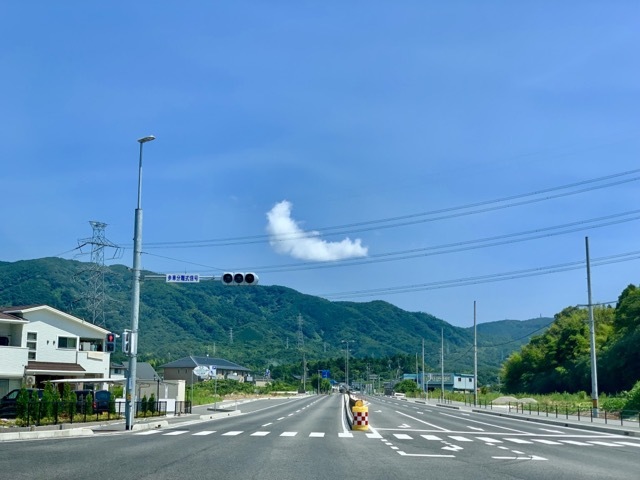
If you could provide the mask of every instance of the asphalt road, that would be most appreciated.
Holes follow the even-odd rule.
[[[210,421],[189,421],[174,424],[169,428],[125,432],[116,428],[103,430],[88,437],[5,442],[0,445],[0,477],[11,479],[74,479],[78,478],[123,479],[259,479],[266,480],[307,479],[465,479],[533,479],[638,478],[640,439],[585,430],[547,425],[378,397],[368,397],[370,432],[351,432],[345,422],[341,395],[257,401],[240,406],[243,414]]]

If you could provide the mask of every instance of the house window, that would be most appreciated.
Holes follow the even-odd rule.
[[[58,337],[57,344],[59,349],[68,349],[75,350],[77,347],[77,337]]]
[[[28,360],[36,360],[37,340],[37,332],[27,332],[27,340],[26,344],[28,351]]]

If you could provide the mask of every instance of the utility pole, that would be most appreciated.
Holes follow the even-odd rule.
[[[444,347],[443,332],[443,328],[441,328],[441,401],[444,401]]]
[[[477,373],[478,369],[477,358],[477,330],[476,307],[476,302],[474,299],[474,383],[474,406],[478,405],[477,404],[478,386],[478,378]]]
[[[592,300],[590,268],[589,245],[588,237],[585,237],[586,257],[587,278],[588,294],[588,309],[590,330],[591,382],[592,391],[591,395],[592,399],[592,416],[598,418],[598,386],[597,377],[596,354],[595,329],[595,324]]]
[[[424,355],[424,338],[422,338],[422,372],[421,385],[422,391],[424,394],[425,390],[425,374]]]

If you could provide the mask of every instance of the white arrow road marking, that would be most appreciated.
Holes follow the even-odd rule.
[[[457,445],[452,444],[441,448],[444,450],[458,451],[463,450],[463,447],[461,447]]]
[[[406,424],[401,424],[403,425],[398,426],[398,428],[411,428],[411,426]]]

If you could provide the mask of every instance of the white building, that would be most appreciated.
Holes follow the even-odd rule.
[[[46,305],[29,305],[31,306],[0,307],[0,397],[13,389],[25,386],[42,388],[47,380],[76,379],[86,379],[88,383],[99,383],[99,379],[108,379],[110,374],[110,353],[104,351],[106,335],[110,331]]]

